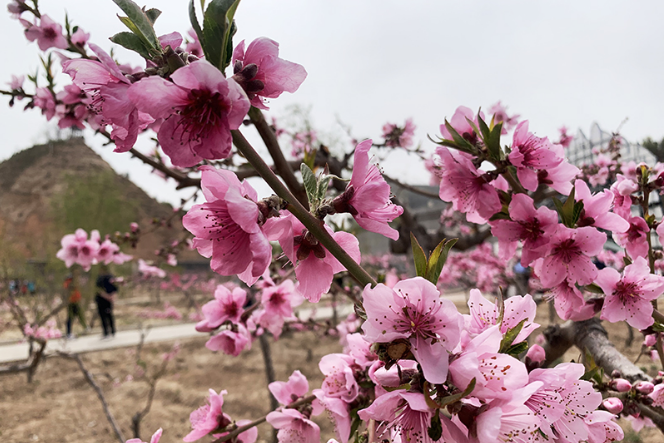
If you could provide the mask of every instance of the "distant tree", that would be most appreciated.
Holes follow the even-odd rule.
[[[643,146],[655,156],[658,162],[664,162],[664,139],[658,142],[648,137],[642,143]]]

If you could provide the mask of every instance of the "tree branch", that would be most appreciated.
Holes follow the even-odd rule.
[[[79,355],[75,354],[60,353],[58,355],[76,361],[87,381],[94,389],[102,405],[105,414],[114,431],[116,436],[121,443],[125,443],[125,440],[120,429],[111,412],[107,403],[103,392],[99,386],[94,380],[92,375],[85,367]]]
[[[293,170],[290,165],[286,160],[273,130],[267,123],[261,110],[252,106],[248,115],[257,130],[269,152],[274,162],[275,169],[282,178],[291,192],[295,195],[305,208],[309,206],[306,195],[302,186],[295,176]]]
[[[373,286],[377,284],[362,266],[354,261],[348,254],[332,237],[325,228],[323,222],[312,215],[295,197],[274,173],[241,133],[236,130],[232,130],[233,142],[238,149],[256,169],[261,176],[277,195],[289,203],[288,209],[316,238],[348,271],[362,286],[369,284]]]
[[[649,376],[642,371],[625,356],[617,350],[609,340],[607,331],[603,328],[599,319],[593,318],[589,320],[577,322],[568,321],[562,325],[549,326],[544,332],[547,342],[544,348],[546,352],[545,368],[559,358],[573,345],[582,350],[587,350],[593,357],[597,365],[603,368],[606,374],[610,374],[615,370],[619,371],[622,377],[631,381],[650,380]]]

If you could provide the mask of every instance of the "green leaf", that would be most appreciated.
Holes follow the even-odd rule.
[[[416,275],[422,277],[426,277],[427,267],[427,259],[424,251],[417,240],[415,236],[411,233],[410,235],[411,239],[411,244],[413,255],[414,262],[416,269]]]
[[[162,12],[156,8],[152,8],[147,10],[146,9],[145,13],[148,18],[153,25]]]
[[[524,319],[518,323],[515,327],[508,330],[501,341],[499,352],[502,353],[507,353],[514,341],[521,331],[527,319]]]
[[[499,160],[503,159],[504,155],[500,147],[500,140],[502,128],[502,122],[493,127],[487,139],[485,139],[485,144],[487,148],[492,159]]]
[[[129,32],[121,32],[116,34],[110,38],[111,41],[123,47],[132,51],[136,52],[146,59],[150,58],[150,54],[143,41],[143,40],[133,33]]]
[[[197,17],[194,2],[194,0],[191,0],[189,6],[189,16],[191,24],[205,52],[204,46],[204,36]]]
[[[239,0],[213,0],[209,4],[204,14],[203,25],[203,33],[205,46],[203,46],[206,57],[210,63],[216,66],[223,72],[230,61],[232,53],[232,43],[230,53],[227,54],[229,45],[228,43],[233,33],[233,18],[239,4]]]
[[[451,239],[449,240],[444,240],[440,242],[431,254],[428,260],[425,278],[434,284],[437,284],[439,277],[446,262],[449,252],[457,241],[457,239]]]
[[[511,220],[511,219],[508,213],[503,212],[499,212],[495,214],[489,219],[489,221],[502,220]]]
[[[654,321],[653,326],[652,324],[652,329],[657,332],[664,332],[664,325],[658,322],[659,321]]]
[[[317,194],[316,196],[319,202],[326,198],[325,197],[327,193],[328,187],[332,176],[328,174],[324,174],[319,177],[317,185]]]
[[[161,51],[161,46],[152,25],[152,23],[146,14],[136,3],[131,0],[113,0],[127,15],[127,19],[133,24],[136,31],[128,26],[128,27],[146,42],[151,49]],[[123,19],[123,23],[127,24]]]
[[[604,294],[604,291],[597,285],[593,283],[585,286],[584,285],[584,289],[589,292],[599,294]]]
[[[463,392],[453,395],[442,397],[438,402],[441,408],[446,406],[446,405],[454,403],[466,397],[472,393],[476,384],[476,380],[474,377],[469,383],[465,390]]]
[[[477,148],[472,144],[462,137],[451,125],[446,119],[445,121],[445,125],[448,130],[452,136],[453,140],[456,144],[456,148],[461,150],[467,152],[474,154],[477,153]]]
[[[427,430],[428,435],[432,441],[438,441],[442,436],[442,424],[440,419],[440,415],[438,413],[434,413],[431,419],[430,425]]]
[[[570,221],[573,226],[578,222],[582,211],[583,211],[584,207],[584,205],[582,201],[575,203],[571,219]]]
[[[574,218],[575,206],[575,188],[573,187],[567,199],[561,208],[561,216],[563,223],[566,226],[570,228],[574,228],[576,221]]]
[[[317,199],[317,184],[315,176],[313,172],[306,164],[302,163],[300,169],[302,176],[304,185],[310,205],[315,208]]]
[[[526,341],[524,341],[517,344],[510,346],[506,353],[507,354],[516,358],[517,357],[524,352],[528,350],[528,345]]]

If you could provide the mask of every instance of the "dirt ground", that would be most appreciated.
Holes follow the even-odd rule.
[[[169,365],[166,375],[159,380],[152,409],[142,423],[141,436],[145,441],[159,427],[165,428],[161,443],[181,442],[190,429],[188,417],[191,411],[206,403],[207,389],[226,390],[224,410],[235,419],[250,419],[262,416],[270,410],[264,368],[259,342],[236,358],[208,351],[204,346],[206,337],[182,341],[180,353]],[[94,391],[87,383],[75,362],[53,356],[41,365],[32,384],[27,384],[25,374],[0,376],[0,441],[9,443],[47,442],[52,443],[117,443]],[[86,354],[81,358],[104,391],[112,412],[119,423],[126,438],[131,437],[131,416],[144,407],[148,390],[146,383],[139,380],[134,349],[127,348]],[[322,378],[317,365],[322,355],[342,350],[336,338],[324,337],[309,332],[287,335],[272,343],[272,352],[277,380],[285,380],[297,368],[310,380],[310,389],[319,387]],[[642,337],[637,333],[631,347],[624,346],[628,333],[626,325],[605,325],[617,347],[634,361],[640,352]],[[162,354],[171,350],[172,343],[145,346],[142,352],[149,374],[160,366]],[[626,442],[664,443],[664,438],[659,431],[646,429],[635,435],[629,423],[621,423],[626,431]],[[325,416],[314,418],[321,426],[321,442],[333,436],[333,428]],[[535,334],[539,334],[549,323],[547,305],[540,305],[537,320],[542,326]],[[271,428],[265,424],[260,427],[259,442],[270,442]],[[638,364],[651,373],[658,367],[643,355]],[[565,356],[566,361],[579,361],[579,351],[573,348]],[[466,305],[458,304],[459,310],[467,314]],[[143,308],[142,303],[127,311]]]

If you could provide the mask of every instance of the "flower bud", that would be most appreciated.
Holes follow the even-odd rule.
[[[640,382],[635,385],[636,390],[644,394],[648,394],[652,393],[654,389],[654,385],[650,382]]]
[[[614,380],[610,383],[610,386],[614,389],[619,392],[625,392],[629,391],[632,387],[631,383],[625,379],[619,378]]]
[[[546,356],[545,351],[540,345],[534,344],[529,349],[526,355],[526,358],[528,358],[534,362],[539,363],[543,362]]]
[[[623,405],[622,401],[618,398],[614,397],[611,397],[604,399],[603,404],[604,408],[609,412],[613,414],[619,414],[623,409]]]
[[[622,378],[622,375],[619,370],[615,369],[614,369],[611,374],[611,378],[614,379]]]
[[[644,339],[643,346],[645,346],[650,347],[655,345],[656,343],[656,334],[650,334],[645,336],[645,341]]]

